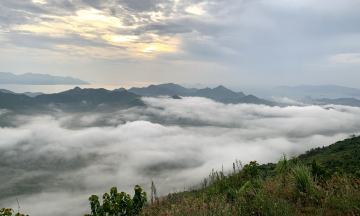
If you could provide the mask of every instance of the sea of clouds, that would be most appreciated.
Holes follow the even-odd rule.
[[[181,191],[185,188],[200,186],[202,181],[214,169],[227,171],[232,169],[232,164],[237,158],[245,164],[254,159],[261,163],[276,162],[283,153],[294,157],[312,148],[326,146],[360,132],[360,108],[333,105],[329,106],[301,106],[271,107],[262,105],[240,104],[235,105],[218,103],[205,98],[185,97],[180,101],[165,97],[159,98],[142,98],[147,106],[119,110],[114,112],[80,113],[64,113],[59,110],[41,115],[21,115],[0,109],[0,115],[8,115],[7,120],[12,122],[10,127],[0,127],[0,207],[11,207],[17,209],[16,194],[21,206],[21,212],[34,216],[81,215],[89,212],[88,197],[93,194],[101,195],[113,186],[117,186],[119,190],[132,194],[134,185],[139,184],[149,193],[151,179],[155,182],[159,194],[164,195],[174,190]]]

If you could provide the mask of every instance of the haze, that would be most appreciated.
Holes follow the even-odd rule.
[[[228,171],[232,169],[232,164],[237,158],[245,163],[255,159],[260,163],[275,162],[284,153],[294,157],[311,148],[325,146],[354,134],[359,134],[360,122],[360,108],[341,106],[273,107],[245,104],[227,105],[203,98],[185,98],[178,100],[164,98],[143,98],[148,107],[138,107],[107,113],[65,113],[54,110],[51,114],[35,115],[22,115],[3,110],[0,113],[2,120],[11,122],[12,127],[0,127],[1,169],[1,205],[16,207],[13,191],[26,194],[17,196],[21,202],[21,210],[32,215],[84,215],[88,210],[87,197],[92,194],[100,195],[115,185],[125,191],[131,191],[134,183],[142,185],[149,192],[151,178],[157,185],[159,194],[164,195],[175,190],[180,191],[190,187],[199,187],[203,179],[212,169]]]

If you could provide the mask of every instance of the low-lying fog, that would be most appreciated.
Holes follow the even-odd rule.
[[[303,107],[291,106],[283,108],[249,104],[227,105],[203,98],[194,98],[190,97],[177,100],[166,98],[144,98],[147,108],[133,108],[110,113],[84,113],[68,114],[55,109],[53,113],[42,115],[21,115],[5,110],[0,110],[1,121],[8,121],[10,127],[0,127],[0,207],[18,208],[14,194],[18,197],[22,212],[34,216],[82,215],[91,211],[87,199],[91,194],[101,195],[113,186],[117,186],[119,190],[132,194],[134,185],[139,184],[149,193],[151,178],[155,182],[159,194],[164,195],[175,189],[179,191],[190,186],[199,186],[212,169],[221,170],[223,164],[225,171],[231,170],[233,162],[237,159],[245,163],[256,159],[259,163],[276,162],[283,152],[291,156],[295,156],[311,148],[328,145],[360,132],[360,108],[340,106],[309,106]]]

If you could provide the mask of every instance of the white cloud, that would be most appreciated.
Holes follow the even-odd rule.
[[[277,102],[280,103],[294,105],[305,105],[301,102],[300,102],[290,99],[286,97],[272,97],[272,100]]]
[[[341,54],[338,54],[331,57],[330,56],[330,61],[334,63],[348,64],[351,63],[360,63],[360,53],[345,53]]]
[[[41,180],[42,194],[23,195],[19,196],[22,212],[32,215],[42,216],[49,215],[57,216],[73,210],[80,215],[89,212],[87,198],[92,194],[101,195],[113,186],[118,186],[119,190],[131,193],[134,185],[139,184],[149,191],[150,182],[152,178],[157,185],[159,194],[166,194],[176,188],[180,190],[186,187],[200,184],[202,180],[213,168],[219,170],[223,164],[225,171],[230,170],[235,159],[239,159],[246,163],[254,159],[260,163],[275,162],[283,152],[295,156],[313,147],[325,146],[360,132],[360,108],[339,106],[325,107],[312,106],[302,107],[291,106],[283,108],[244,104],[234,105],[226,105],[204,98],[184,97],[181,101],[167,98],[144,98],[147,108],[135,108],[109,113],[67,114],[61,113],[39,116],[18,116],[13,123],[19,125],[14,128],[0,128],[0,149],[2,153],[0,163],[7,161],[7,170],[16,170],[11,176],[12,182],[1,182],[0,191],[5,191],[23,184],[21,179],[46,176]],[[4,205],[14,208],[16,203],[11,195],[8,199],[0,201]]]

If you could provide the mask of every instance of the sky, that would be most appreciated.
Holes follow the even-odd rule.
[[[260,164],[277,161],[285,153],[288,157],[297,156],[312,148],[326,146],[347,138],[352,134],[360,135],[360,108],[334,105],[320,106],[299,106],[273,107],[251,104],[222,104],[206,98],[188,97],[178,100],[167,97],[143,98],[147,106],[113,111],[115,112],[66,113],[53,106],[53,111],[35,115],[27,115],[9,110],[0,110],[0,120],[10,122],[12,126],[0,128],[0,205],[17,209],[16,194],[20,204],[22,213],[39,216],[82,215],[89,213],[90,207],[87,198],[93,194],[100,196],[114,186],[132,195],[134,185],[139,184],[149,195],[151,180],[155,182],[158,194],[162,196],[174,191],[182,191],[191,187],[198,188],[213,169],[219,171],[223,169],[226,175],[232,168],[232,163],[239,159],[243,165],[255,160]]]
[[[228,87],[272,87],[280,85],[321,84],[335,84],[358,88],[360,57],[360,1],[348,0],[174,0],[1,0],[0,5],[0,71],[21,74],[29,72],[79,78],[96,85],[107,85],[128,87],[171,82],[182,84],[191,84],[200,83],[207,86],[214,86],[222,84]]]

